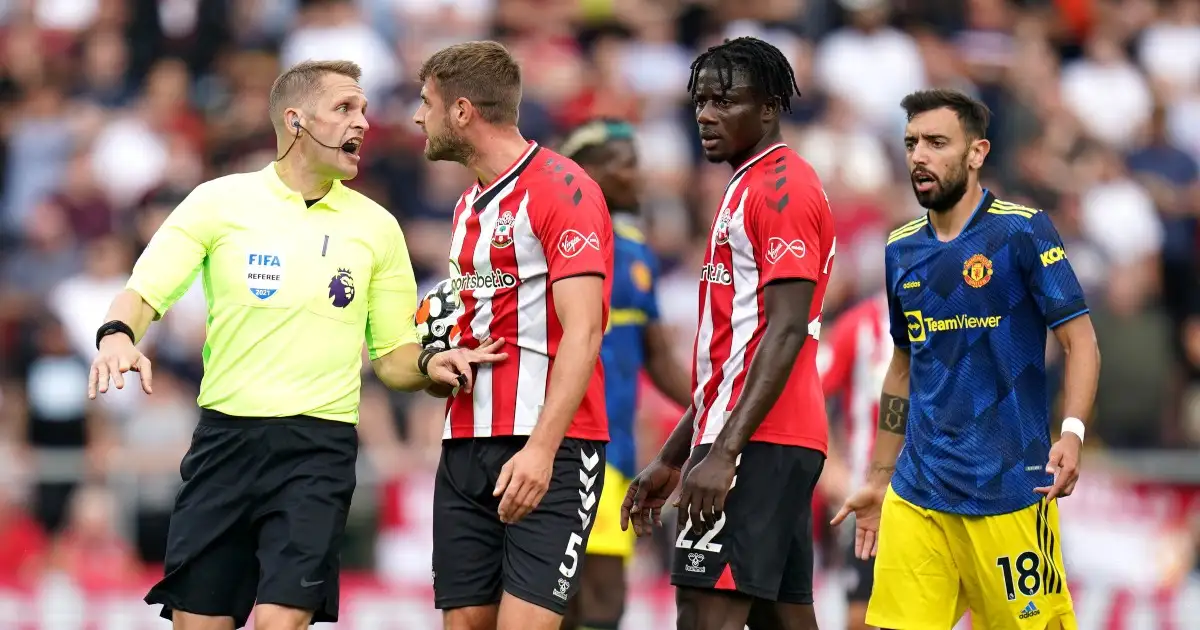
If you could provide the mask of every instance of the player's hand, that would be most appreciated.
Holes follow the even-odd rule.
[[[631,481],[621,508],[621,531],[627,531],[632,523],[636,537],[651,535],[654,526],[661,526],[661,512],[662,508],[679,483],[681,472],[656,458]]]
[[[726,497],[733,483],[736,472],[735,458],[719,455],[711,451],[691,469],[684,478],[681,493],[677,505],[680,515],[686,514],[691,522],[694,533],[700,534],[713,525],[721,516],[724,510]]]
[[[98,395],[108,391],[110,381],[119,389],[123,389],[125,384],[123,374],[131,371],[139,373],[143,391],[147,394],[152,394],[152,377],[151,362],[141,352],[127,335],[118,333],[106,336],[100,341],[99,350],[91,365],[88,387],[88,398],[94,400]]]
[[[492,496],[502,496],[498,510],[499,517],[503,523],[512,524],[519,521],[536,508],[547,491],[551,478],[556,451],[527,445],[505,463],[501,471]]]
[[[860,489],[848,497],[841,508],[831,521],[831,525],[836,526],[842,523],[851,513],[855,513],[855,556],[861,560],[867,560],[876,555],[878,548],[878,538],[883,500],[887,488],[868,486]]]
[[[1046,472],[1055,476],[1052,486],[1035,488],[1035,492],[1046,496],[1047,501],[1060,497],[1070,496],[1074,490],[1079,477],[1079,469],[1081,462],[1082,441],[1072,432],[1064,432],[1050,450]]]
[[[426,369],[430,379],[436,383],[450,386],[467,393],[472,392],[475,365],[496,363],[507,359],[507,353],[500,352],[505,343],[504,337],[493,340],[485,340],[475,349],[457,348],[439,352],[429,359]]]

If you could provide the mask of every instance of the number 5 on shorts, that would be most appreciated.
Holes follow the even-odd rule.
[[[1010,556],[1002,556],[997,558],[996,563],[1003,575],[1007,599],[1013,602],[1017,597],[1017,589],[1024,597],[1033,597],[1038,593],[1042,585],[1041,568],[1041,557],[1033,551],[1026,551],[1017,556],[1014,563]]]

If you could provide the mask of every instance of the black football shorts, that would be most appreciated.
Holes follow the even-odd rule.
[[[604,481],[606,444],[602,442],[564,438],[555,458],[549,487],[539,506],[515,524],[507,525],[499,521],[498,510],[501,497],[492,496],[503,465],[527,443],[524,437],[445,439],[435,482],[433,526],[433,582],[436,608],[443,610],[498,603],[504,592],[562,615],[578,587],[587,544]]]
[[[750,442],[738,458],[734,484],[726,497],[724,513],[702,534],[693,533],[690,519],[682,514],[677,527],[670,582],[676,586],[734,591],[763,600],[792,604],[813,604],[813,552],[812,497],[826,458],[821,452],[802,447]],[[699,462],[710,451],[711,445],[700,445],[693,450],[688,468]]]
[[[339,594],[339,550],[355,485],[358,439],[355,425],[303,417],[275,418],[235,418],[204,409],[180,468],[183,480],[170,521],[163,578],[145,596],[146,603],[163,605],[162,616],[170,620],[175,610],[201,615],[234,617],[236,628],[244,626],[256,602],[314,611],[313,622],[337,621]]]

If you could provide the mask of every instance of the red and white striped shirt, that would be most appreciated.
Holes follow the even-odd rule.
[[[825,343],[821,344],[818,354],[818,364],[825,396],[830,397],[840,394],[844,418],[839,443],[849,471],[851,491],[862,487],[869,469],[878,420],[879,402],[883,381],[890,363],[894,345],[891,335],[886,294],[882,293],[850,308],[835,321]]]
[[[604,326],[607,322],[613,260],[613,237],[611,219],[599,187],[576,163],[532,142],[529,149],[510,168],[486,187],[474,183],[457,202],[449,260],[454,289],[459,293],[464,311],[457,322],[462,332],[459,347],[474,348],[484,339],[504,337],[507,360],[478,368],[472,393],[460,393],[449,401],[443,439],[529,435],[538,421],[563,330],[555,309],[551,285],[560,279],[593,273],[604,277]],[[608,440],[602,367],[597,361],[585,395],[565,437],[593,440]]]
[[[811,166],[783,143],[765,149],[736,170],[728,185],[721,206],[711,228],[709,246],[701,272],[699,322],[694,349],[693,404],[695,411],[695,445],[713,443],[745,388],[748,371],[768,324],[762,290],[773,281],[802,278],[817,283],[809,315],[809,334],[782,393],[750,440],[798,446],[826,452],[828,435],[825,405],[815,361],[820,328],[821,310],[836,247],[832,215],[819,178]]]

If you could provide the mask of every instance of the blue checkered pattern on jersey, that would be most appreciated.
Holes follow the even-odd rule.
[[[1052,481],[1044,471],[1050,446],[1048,385],[1045,368],[1046,331],[1087,312],[1084,296],[1054,226],[1043,212],[998,200],[988,191],[960,235],[949,242],[939,242],[925,217],[893,231],[885,252],[892,337],[897,345],[911,352],[910,410],[905,443],[891,484],[898,495],[913,503],[932,510],[971,515],[1003,514],[1022,509],[1040,500],[1033,490]]]

